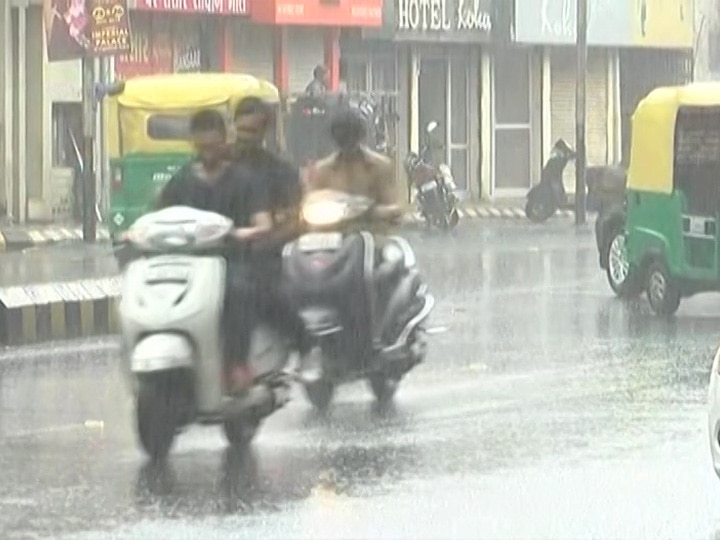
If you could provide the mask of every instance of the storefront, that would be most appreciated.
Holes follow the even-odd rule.
[[[382,21],[382,0],[265,0],[252,2],[250,9],[251,20],[257,29],[250,31],[257,41],[252,44],[253,48],[259,48],[256,43],[262,43],[265,50],[272,51],[273,79],[285,95],[303,92],[312,77],[313,70],[318,64],[328,67],[330,87],[335,90],[339,87],[340,65],[340,33],[342,28],[379,27]],[[267,71],[267,60],[265,55],[262,66]]]
[[[246,0],[218,0],[211,2],[181,2],[166,0],[135,0],[131,13],[132,37],[132,52],[115,59],[115,73],[120,78],[157,73],[171,73],[231,70],[233,66],[228,57],[228,35],[234,35],[234,25],[247,19],[249,12]]]
[[[632,110],[636,104],[637,97],[658,80],[659,62],[648,62],[651,58],[650,49],[676,49],[691,46],[693,31],[692,0],[668,0],[660,10],[647,5],[644,9],[629,9],[627,0],[605,0],[601,2],[588,2],[588,34],[586,131],[587,161],[590,166],[621,161],[623,141],[629,136],[629,123],[623,128],[622,108],[630,108],[621,103],[633,101]],[[530,167],[536,178],[556,139],[563,138],[573,146],[575,142],[575,111],[576,75],[575,34],[576,4],[575,0],[515,0],[515,39],[518,44],[534,47],[541,51],[542,59],[541,76],[536,83],[541,86],[541,121],[532,127],[536,137],[540,136],[542,153],[532,156]],[[574,192],[574,168],[570,165],[565,172],[565,183],[569,192]],[[623,59],[642,58],[632,69],[622,66]],[[659,77],[664,80],[672,79],[675,75]],[[505,91],[496,87],[496,96]]]
[[[426,126],[433,120],[439,124],[432,137],[443,145],[437,160],[446,162],[452,169],[459,187],[477,196],[479,192],[481,71],[482,46],[490,42],[495,19],[492,0],[487,0],[471,3],[458,0],[389,0],[384,4],[383,29],[363,32],[364,39],[376,41],[364,74],[368,79],[367,90],[397,91],[402,96],[407,96],[407,102],[399,100],[400,130],[399,142],[407,145],[398,151],[401,155],[410,148],[417,151],[424,142]],[[343,49],[343,55],[348,55],[347,70],[363,76],[363,70],[351,43]],[[358,86],[350,79],[349,84]]]

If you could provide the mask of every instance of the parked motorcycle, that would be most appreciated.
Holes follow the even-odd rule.
[[[443,230],[451,230],[458,224],[459,220],[457,188],[452,172],[447,164],[433,165],[431,154],[431,135],[439,125],[434,121],[429,123],[426,129],[426,139],[419,153],[410,152],[405,160],[404,165],[409,186],[415,189],[417,209],[428,227],[435,226]]]
[[[563,173],[569,162],[574,159],[576,154],[563,139],[558,139],[552,149],[551,154],[541,173],[541,181],[531,188],[527,196],[527,201],[525,209],[526,216],[532,221],[537,223],[544,222],[555,214],[558,209],[568,207],[567,197],[563,182]]]
[[[221,333],[226,277],[226,265],[223,254],[233,222],[220,215],[186,207],[172,207],[140,217],[128,231],[127,239],[142,257],[129,263],[124,273],[119,311],[124,366],[136,403],[137,431],[141,445],[153,461],[163,460],[169,452],[176,433],[189,424],[221,424],[231,445],[239,447],[249,443],[262,420],[287,402],[290,379],[284,371],[290,352],[284,340],[269,326],[261,325],[254,329],[248,362],[254,376],[254,384],[244,397],[229,397],[224,382],[224,340]]]
[[[285,277],[300,308],[300,312],[315,343],[312,353],[301,360],[299,377],[312,404],[321,411],[330,405],[336,385],[364,378],[368,380],[378,402],[386,403],[391,400],[402,377],[424,359],[426,350],[425,329],[423,325],[433,308],[435,301],[418,274],[414,253],[406,240],[396,236],[390,237],[382,249],[377,248],[373,235],[363,229],[363,221],[372,207],[372,200],[329,190],[312,192],[303,204],[302,215],[309,231],[294,242],[286,246],[283,256]]]

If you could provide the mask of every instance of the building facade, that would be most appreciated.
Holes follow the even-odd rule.
[[[628,152],[624,149],[629,143],[631,115],[640,99],[656,86],[686,82],[690,78],[688,60],[692,55],[694,36],[694,0],[598,0],[589,3],[588,28],[586,139],[588,164],[593,165],[621,162]],[[573,146],[575,142],[575,93],[576,79],[575,42],[576,0],[515,0],[514,39],[517,45],[533,48],[540,67],[533,72],[537,75],[530,84],[539,90],[541,117],[539,122],[531,126],[532,137],[540,142],[542,154],[532,156],[531,170],[540,170],[557,138],[563,138]],[[569,192],[574,192],[574,169],[571,164],[565,172],[565,184]],[[501,179],[496,176],[494,186],[499,194],[502,190]],[[504,91],[496,78],[495,93]],[[523,187],[529,187],[535,172]]]
[[[720,2],[716,0],[696,0],[695,11],[695,44],[694,75],[696,80],[705,81],[720,79]]]
[[[396,108],[399,119],[395,160],[399,167],[408,150],[417,151],[425,141],[427,125],[433,120],[439,125],[432,139],[442,143],[442,155],[438,157],[450,165],[460,188],[476,199],[482,192],[483,143],[487,140],[488,119],[481,114],[490,79],[487,63],[498,28],[503,28],[497,8],[500,2],[488,0],[470,3],[459,0],[386,0],[383,9],[383,26],[379,29],[363,30],[361,34],[344,36],[341,49],[345,82],[350,89],[375,92],[396,97]]]

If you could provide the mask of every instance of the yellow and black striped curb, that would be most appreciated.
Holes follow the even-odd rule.
[[[461,219],[527,219],[524,208],[516,207],[501,207],[479,206],[466,206],[458,209]],[[417,213],[406,213],[405,222],[410,224],[423,222],[422,217]],[[576,214],[571,210],[558,210],[553,217],[560,218],[573,218]]]
[[[0,252],[18,251],[35,247],[41,247],[63,242],[78,242],[83,240],[82,227],[63,227],[21,228],[8,227],[0,229]],[[462,206],[458,211],[461,219],[526,219],[524,208],[518,207],[498,207],[481,205],[471,206]],[[404,220],[407,224],[421,223],[422,219],[419,214],[409,210]],[[98,241],[106,241],[110,239],[109,231],[102,226],[97,232]],[[574,217],[574,212],[570,210],[559,210],[554,217]]]
[[[8,227],[0,229],[0,251],[17,251],[34,247],[40,247],[63,242],[78,242],[83,240],[82,227],[55,227],[23,228]],[[99,227],[97,231],[97,237],[99,241],[109,240],[110,236],[107,229]]]
[[[62,340],[98,336],[117,333],[118,327],[116,308],[116,300],[119,295],[121,277],[110,277],[69,282],[0,288],[0,343],[10,346],[28,345],[56,340]]]

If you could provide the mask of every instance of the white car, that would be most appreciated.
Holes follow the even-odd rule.
[[[716,473],[720,478],[720,348],[717,350],[713,363],[710,377],[709,398],[709,415],[708,419],[710,446],[712,461]]]

